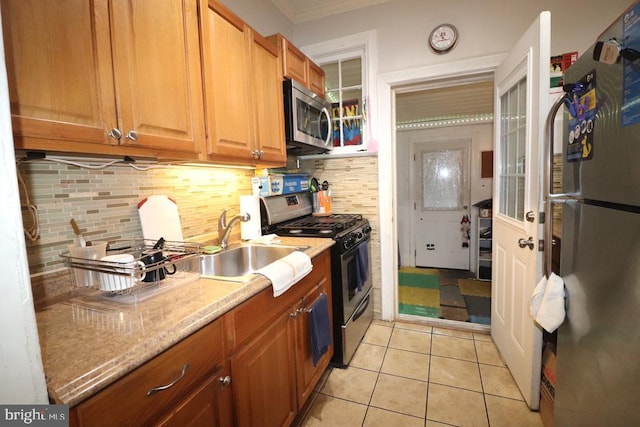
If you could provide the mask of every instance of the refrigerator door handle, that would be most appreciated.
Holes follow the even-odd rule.
[[[563,91],[566,93],[554,102],[547,116],[545,126],[545,136],[544,147],[546,160],[544,164],[544,211],[546,220],[544,222],[544,242],[551,242],[553,239],[552,203],[570,203],[579,201],[578,197],[568,194],[554,194],[553,191],[554,124],[556,116],[561,107],[567,100],[571,101],[571,95],[583,91],[585,86],[581,83],[572,83],[563,85]],[[548,277],[551,273],[552,257],[551,244],[544,244],[543,267],[543,274]]]

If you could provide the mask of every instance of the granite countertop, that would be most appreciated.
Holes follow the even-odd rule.
[[[36,313],[42,357],[49,395],[57,403],[74,406],[86,399],[254,295],[272,285],[264,276],[256,275],[250,281],[241,283],[200,278],[190,283],[182,284],[147,300],[133,304],[123,304],[96,297],[81,288],[37,309]],[[333,239],[315,238],[290,238],[282,237],[282,244],[309,246],[305,251],[312,259],[334,244]]]

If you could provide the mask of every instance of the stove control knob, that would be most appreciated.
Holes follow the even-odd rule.
[[[365,234],[369,234],[372,230],[371,226],[370,225],[366,225],[363,229],[363,233]]]
[[[363,235],[363,233],[359,231],[359,232],[356,233],[357,239],[362,239]]]
[[[354,246],[356,241],[356,239],[354,235],[353,234],[349,234],[349,235],[345,237],[343,244],[345,249],[348,249]]]

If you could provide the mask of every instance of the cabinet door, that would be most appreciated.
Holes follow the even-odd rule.
[[[223,359],[222,323],[218,321],[214,321],[170,348],[73,408],[79,426],[91,426],[150,425],[184,400],[184,396],[196,388],[220,366]]]
[[[221,401],[220,394],[225,391],[224,385],[221,380],[223,370],[219,369],[206,381],[185,399],[182,403],[178,405],[174,411],[158,424],[164,427],[194,427],[199,426],[220,427],[233,425],[230,419],[224,419],[224,408],[221,408]]]
[[[252,57],[252,73],[254,88],[254,107],[256,115],[256,125],[257,149],[260,153],[260,162],[282,165],[286,165],[286,147],[284,137],[284,120],[283,93],[281,75],[281,65],[278,50],[259,34],[253,32]]]
[[[202,0],[202,16],[201,20],[204,64],[205,98],[207,109],[207,124],[208,140],[207,153],[211,160],[232,158],[250,161],[254,138],[254,118],[251,103],[251,82],[249,78],[250,50],[250,28],[225,7],[217,2]]]
[[[230,360],[234,408],[236,425],[240,427],[248,426],[269,427],[288,425],[292,422],[297,411],[296,398],[295,365],[293,342],[293,321],[288,310],[273,321],[256,337],[239,350]]]
[[[330,271],[327,265],[326,273],[319,278],[313,277],[312,289],[305,296],[301,304],[300,314],[296,319],[296,368],[298,409],[302,407],[312,393],[313,389],[326,369],[333,355],[333,345],[330,346],[327,352],[323,355],[314,367],[311,345],[311,340],[309,314],[308,309],[316,303],[322,293],[326,294],[329,302],[329,313],[330,323],[332,326],[331,291]]]
[[[312,61],[308,60],[309,68],[309,88],[315,93],[319,95],[324,98],[325,94],[325,74],[323,69]]]
[[[200,68],[197,0],[187,0],[156,2],[138,0],[112,1],[112,34],[117,106],[121,120],[122,144],[174,151],[195,152],[204,139],[204,121],[201,72]],[[130,131],[136,132],[136,136],[128,136]]]
[[[117,140],[107,137],[107,130],[117,126],[109,29],[108,5],[106,0],[69,0],[65,2],[32,0],[1,0],[1,11],[13,130],[15,137],[15,147],[21,149],[44,149],[67,151],[70,144],[76,143],[117,144]]]
[[[282,38],[284,56],[283,59],[283,72],[285,77],[294,79],[307,86],[308,78],[308,69],[306,63],[307,59],[303,52],[293,45],[286,39]]]

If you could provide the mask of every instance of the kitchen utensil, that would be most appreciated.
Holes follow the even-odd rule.
[[[309,190],[310,192],[315,193],[319,191],[320,190],[320,186],[318,181],[314,176],[310,181]]]
[[[146,274],[143,280],[145,282],[157,282],[165,279],[166,275],[176,274],[177,268],[175,264],[170,264],[173,268],[171,272],[166,266],[166,261],[167,259],[163,254],[161,250],[157,250],[143,256],[141,260],[145,265],[145,270]]]
[[[165,239],[162,237],[160,237],[158,241],[154,244],[153,249],[161,249],[164,247]]]
[[[70,223],[76,236],[76,241],[78,245],[79,246],[83,247],[87,246],[87,245],[86,241],[81,232],[76,222],[73,218],[71,218]]]
[[[97,272],[100,290],[104,291],[113,292],[129,289],[138,282],[145,279],[146,273],[144,269],[145,265],[142,261],[135,261],[133,254],[115,254],[113,255],[103,256],[100,261],[112,264],[114,273],[102,271]]]
[[[183,242],[183,237],[177,203],[172,199],[165,195],[153,195],[141,200],[138,205],[138,211],[141,223],[143,238],[149,240],[156,241],[162,237],[167,241]]]

